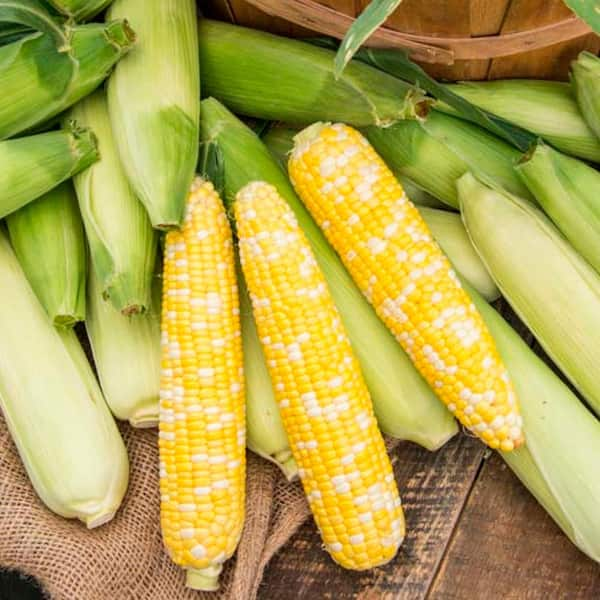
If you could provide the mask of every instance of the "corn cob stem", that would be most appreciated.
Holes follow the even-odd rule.
[[[234,205],[242,265],[250,293],[256,322],[284,423],[306,495],[327,550],[335,561],[347,568],[361,570],[386,563],[395,555],[404,535],[404,519],[392,469],[376,422],[368,392],[337,311],[310,247],[289,207],[272,186],[262,182],[253,182],[241,189]]]
[[[289,166],[290,176],[297,191],[365,295],[405,349],[423,376],[452,413],[468,428],[491,447],[509,451],[523,443],[520,416],[510,381],[493,342],[479,314],[462,288],[447,259],[433,240],[427,227],[393,175],[366,140],[355,130],[347,126],[316,123],[298,135]]]
[[[161,523],[164,542],[173,560],[187,571],[186,585],[195,589],[213,590],[218,588],[218,578],[223,562],[233,554],[240,537],[244,518],[245,457],[245,424],[243,371],[238,299],[231,232],[223,206],[212,185],[198,177],[192,186],[182,230],[169,232],[166,238],[165,249],[162,318],[162,366],[159,433],[161,502]]]

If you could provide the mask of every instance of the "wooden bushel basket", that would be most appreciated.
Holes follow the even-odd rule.
[[[597,53],[600,49],[600,39],[559,0],[405,0],[384,25],[371,36],[367,45],[404,48],[434,76],[450,80],[525,77],[552,79],[567,79],[569,63],[583,48]],[[210,0],[208,13],[240,24],[287,35],[305,35],[314,31],[341,39],[357,14],[368,4],[368,0]]]

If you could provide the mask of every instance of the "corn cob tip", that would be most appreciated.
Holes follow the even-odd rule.
[[[186,587],[200,591],[217,591],[219,588],[219,576],[222,569],[221,564],[203,569],[186,569]]]

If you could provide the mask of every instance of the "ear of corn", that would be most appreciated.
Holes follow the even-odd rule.
[[[182,220],[186,196],[194,175],[198,154],[200,84],[199,79],[196,4],[193,0],[163,0],[149,3],[144,0],[117,0],[111,4],[108,13],[109,18],[127,18],[136,24],[139,40],[134,50],[117,66],[108,83],[108,100],[113,132],[124,170],[136,194],[146,208],[154,228],[169,229],[178,226]]]
[[[296,190],[368,300],[405,349],[417,368],[449,410],[468,428],[491,447],[509,451],[523,443],[521,419],[512,386],[493,342],[479,314],[462,288],[449,262],[432,238],[426,225],[391,172],[362,135],[347,125],[316,123],[296,136],[296,144],[289,163],[290,176]]]
[[[0,407],[33,486],[42,501],[54,512],[68,518],[78,518],[91,528],[110,520],[121,503],[128,482],[128,462],[125,447],[74,332],[56,330],[50,323],[42,307],[32,291],[4,234],[0,231],[0,275],[3,299],[0,310]]]
[[[437,449],[458,431],[455,421],[439,402],[390,333],[382,323],[354,283],[341,262],[298,199],[285,175],[256,135],[216,100],[208,99],[202,102],[202,139],[216,141],[222,152],[225,164],[225,181],[226,197],[231,198],[249,182],[259,180],[272,184],[291,207],[310,243],[320,267],[323,272],[359,362],[373,401],[376,416],[383,431],[392,436],[413,441],[429,449]]]
[[[296,479],[298,469],[293,457],[275,397],[272,383],[257,331],[247,290],[240,271],[238,278],[240,285],[240,304],[244,369],[246,388],[246,446],[260,456],[276,464],[282,471],[288,480]]]
[[[89,130],[73,127],[66,131],[56,131],[12,140],[0,141],[0,214],[0,219],[47,192],[79,171],[85,168],[97,160],[98,154],[94,136]]]
[[[459,179],[458,186],[463,217],[467,231],[480,256],[503,294],[549,355],[584,396],[596,413],[600,415],[600,391],[596,374],[597,358],[600,354],[600,340],[597,334],[600,329],[600,277],[584,259],[574,250],[545,216],[528,202],[500,190],[494,190],[476,180],[470,173]]]
[[[587,124],[599,139],[600,137],[600,59],[590,52],[584,51],[579,54],[579,58],[571,63],[571,84],[580,110]]]
[[[160,294],[154,294],[154,301],[145,313],[140,315],[124,316],[108,301],[103,298],[102,284],[90,264],[88,280],[86,328],[102,389],[108,405],[115,416],[120,419],[129,421],[133,427],[154,427],[158,422],[158,408],[160,373]]]
[[[373,124],[382,125],[404,118],[414,118],[424,102],[422,93],[411,86],[378,70],[358,62],[350,63],[338,80],[334,74],[334,52],[299,41],[220,22],[203,19],[199,23],[200,60],[204,95],[218,99],[234,112],[254,117],[298,123],[308,123],[321,119],[338,119],[361,126]]]
[[[35,33],[13,43],[0,48],[0,79],[2,83],[2,93],[0,97],[0,139],[11,137],[49,119],[94,90],[107,76],[114,65],[132,46],[135,36],[125,21],[114,21],[106,24],[93,24],[74,27],[69,33],[69,51],[64,51],[50,34]]]
[[[74,19],[79,21],[88,19],[103,11],[113,0],[49,0],[52,5],[63,14]]]
[[[530,193],[514,171],[513,165],[520,158],[520,153],[505,142],[477,126],[454,117],[432,110],[426,119],[420,122],[401,121],[388,128],[369,127],[365,131],[366,137],[394,173],[407,177],[423,189],[450,206],[457,208],[456,180],[467,171],[479,173],[498,182],[507,189],[528,198]]]
[[[159,436],[161,504],[161,524],[165,545],[173,560],[187,571],[186,585],[195,589],[213,590],[218,588],[218,577],[223,562],[233,554],[240,537],[244,519],[245,449],[244,379],[238,297],[231,231],[221,201],[211,183],[198,178],[194,182],[189,198],[182,230],[169,232],[166,238],[163,283],[162,326],[162,364]]]
[[[555,81],[527,80],[503,80],[484,82],[464,82],[456,84],[446,84],[449,89],[474,104],[506,120],[522,127],[540,136],[557,148],[566,153],[596,162],[600,162],[600,142],[588,126],[581,114],[571,90],[569,84]],[[436,108],[453,112],[451,108],[444,104],[437,104]]]
[[[572,245],[596,270],[600,273],[600,205],[597,201],[600,197],[600,173],[583,162],[565,155],[540,142],[515,167],[541,207]]]
[[[373,411],[368,391],[323,275],[291,209],[272,186],[263,182],[251,182],[239,191],[234,205],[242,266],[252,302],[256,322],[284,424],[309,504],[327,550],[335,561],[346,568],[362,570],[384,564],[394,557],[404,536],[405,528],[403,513],[391,466]]]
[[[600,499],[600,482],[597,458],[600,454],[600,424],[560,379],[525,343],[503,319],[473,291],[469,290],[470,295],[484,319],[493,336],[515,386],[522,412],[527,445],[509,453],[501,453],[501,456],[574,544],[594,560],[600,561],[600,514],[598,510]]]
[[[69,327],[85,318],[85,304],[86,254],[83,226],[71,182],[65,182],[31,203],[12,213],[6,218],[11,242],[19,261],[30,284],[54,325]]]
[[[100,90],[78,103],[72,110],[70,114],[77,122],[91,128],[97,137],[101,159],[75,176],[74,181],[90,247],[92,265],[98,276],[101,293],[110,300],[115,308],[125,314],[133,314],[144,311],[151,304],[151,285],[156,256],[157,239],[145,209],[133,192],[122,170],[111,130],[106,100],[104,91]]]

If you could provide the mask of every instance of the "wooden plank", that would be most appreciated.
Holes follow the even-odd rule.
[[[297,600],[320,598],[375,600],[416,600],[424,597],[434,576],[482,461],[484,447],[477,441],[461,434],[436,453],[430,453],[414,444],[404,443],[395,451],[395,472],[401,493],[407,521],[407,537],[396,558],[388,565],[363,573],[345,571],[327,557],[322,549],[320,539],[312,522],[307,522],[268,566],[259,593],[259,599],[266,600],[293,597]]]
[[[597,564],[586,557],[571,543],[524,487],[519,482],[498,455],[494,454],[485,463],[464,511],[430,593],[429,600],[462,600],[466,598],[500,598],[504,600],[553,599],[591,599],[600,597],[600,570]]]

